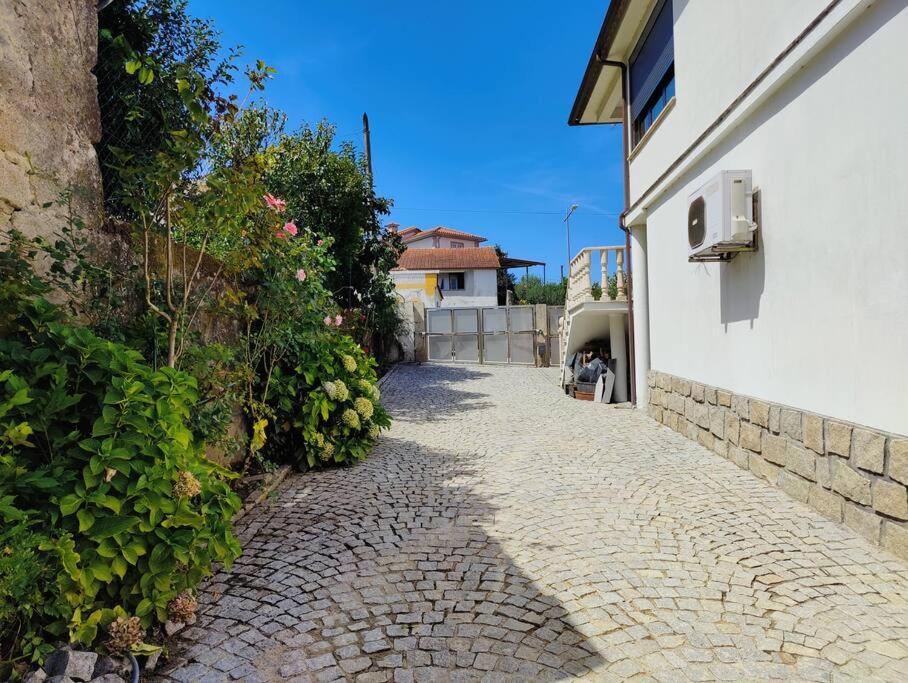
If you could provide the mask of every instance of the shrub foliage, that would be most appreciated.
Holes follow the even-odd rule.
[[[6,525],[34,526],[45,536],[36,547],[51,556],[42,562],[58,564],[62,568],[45,587],[52,586],[46,606],[20,611],[17,617],[27,622],[25,632],[67,633],[72,641],[89,644],[118,616],[137,615],[145,628],[167,619],[167,604],[185,590],[194,588],[215,562],[230,563],[240,551],[229,525],[240,503],[227,482],[231,474],[206,459],[190,428],[190,411],[198,399],[195,379],[171,368],[152,369],[136,351],[98,337],[88,329],[61,322],[59,309],[40,298],[3,302],[5,310],[18,303],[18,316],[8,316],[9,326],[0,344],[2,437],[3,449],[0,459],[0,520]],[[21,552],[31,557],[36,545],[25,535]],[[40,562],[30,572],[41,573]]]

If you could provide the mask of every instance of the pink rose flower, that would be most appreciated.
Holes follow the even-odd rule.
[[[304,282],[307,276],[306,271],[302,268],[297,270],[296,275],[296,279],[300,282]]]
[[[339,313],[335,318],[335,324],[336,326],[340,326],[342,324],[343,320],[342,316]]]
[[[277,233],[276,231],[276,237],[279,239],[284,239],[287,237],[287,233],[286,233],[282,231],[278,231]]]
[[[298,232],[297,226],[292,222],[287,222],[283,227],[283,231],[293,236],[296,236]]]
[[[286,208],[286,202],[282,200],[275,197],[269,193],[264,195],[264,199],[268,207],[280,213],[284,212]]]
[[[321,247],[324,243],[324,240],[320,239],[317,242],[317,246]]]
[[[331,326],[332,324],[332,319],[329,315],[324,318],[324,322],[326,326]]]

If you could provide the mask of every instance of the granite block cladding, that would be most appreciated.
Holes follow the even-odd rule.
[[[908,437],[891,434],[724,390],[658,371],[650,371],[647,378],[650,389],[648,412],[651,417],[778,487],[794,498],[908,561]]]

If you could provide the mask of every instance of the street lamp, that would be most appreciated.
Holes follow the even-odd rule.
[[[572,204],[568,210],[563,220],[566,225],[567,245],[567,266],[568,276],[570,273],[571,250],[570,239],[570,217],[579,206],[576,204]]]

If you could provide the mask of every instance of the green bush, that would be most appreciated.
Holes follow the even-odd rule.
[[[598,301],[601,299],[603,291],[601,285],[598,283],[593,283],[590,288],[590,293],[594,300]]]
[[[4,525],[27,517],[37,532],[49,535],[37,548],[62,566],[51,586],[65,607],[42,613],[35,627],[53,635],[68,631],[71,641],[90,645],[115,618],[136,615],[146,628],[167,619],[169,602],[197,585],[215,562],[231,563],[240,551],[229,522],[241,503],[226,481],[231,475],[205,458],[190,429],[190,409],[198,401],[194,378],[168,367],[155,371],[144,362],[140,354],[121,345],[98,338],[88,330],[60,323],[57,309],[42,299],[0,302],[4,311],[16,304],[20,315],[4,317],[9,326],[0,344],[0,367],[6,368],[0,403],[4,437],[0,472],[0,518]]]
[[[4,526],[0,530],[0,661],[11,659],[19,652],[30,658],[39,658],[50,649],[42,637],[42,624],[67,616],[69,610],[63,598],[54,590],[56,579],[62,568],[54,554],[42,551],[41,547],[54,542],[49,535],[34,531],[29,520],[23,519],[16,521],[0,514]]]
[[[514,288],[515,294],[521,304],[532,304],[565,305],[567,281],[564,277],[560,282],[545,282],[535,274],[522,277]]]
[[[293,364],[282,365],[276,372],[273,382],[274,410],[273,428],[267,442],[267,454],[276,458],[290,456],[300,468],[305,469],[327,464],[348,464],[365,458],[381,429],[390,425],[390,419],[380,402],[374,359],[364,353],[351,338],[333,333],[298,346]]]

